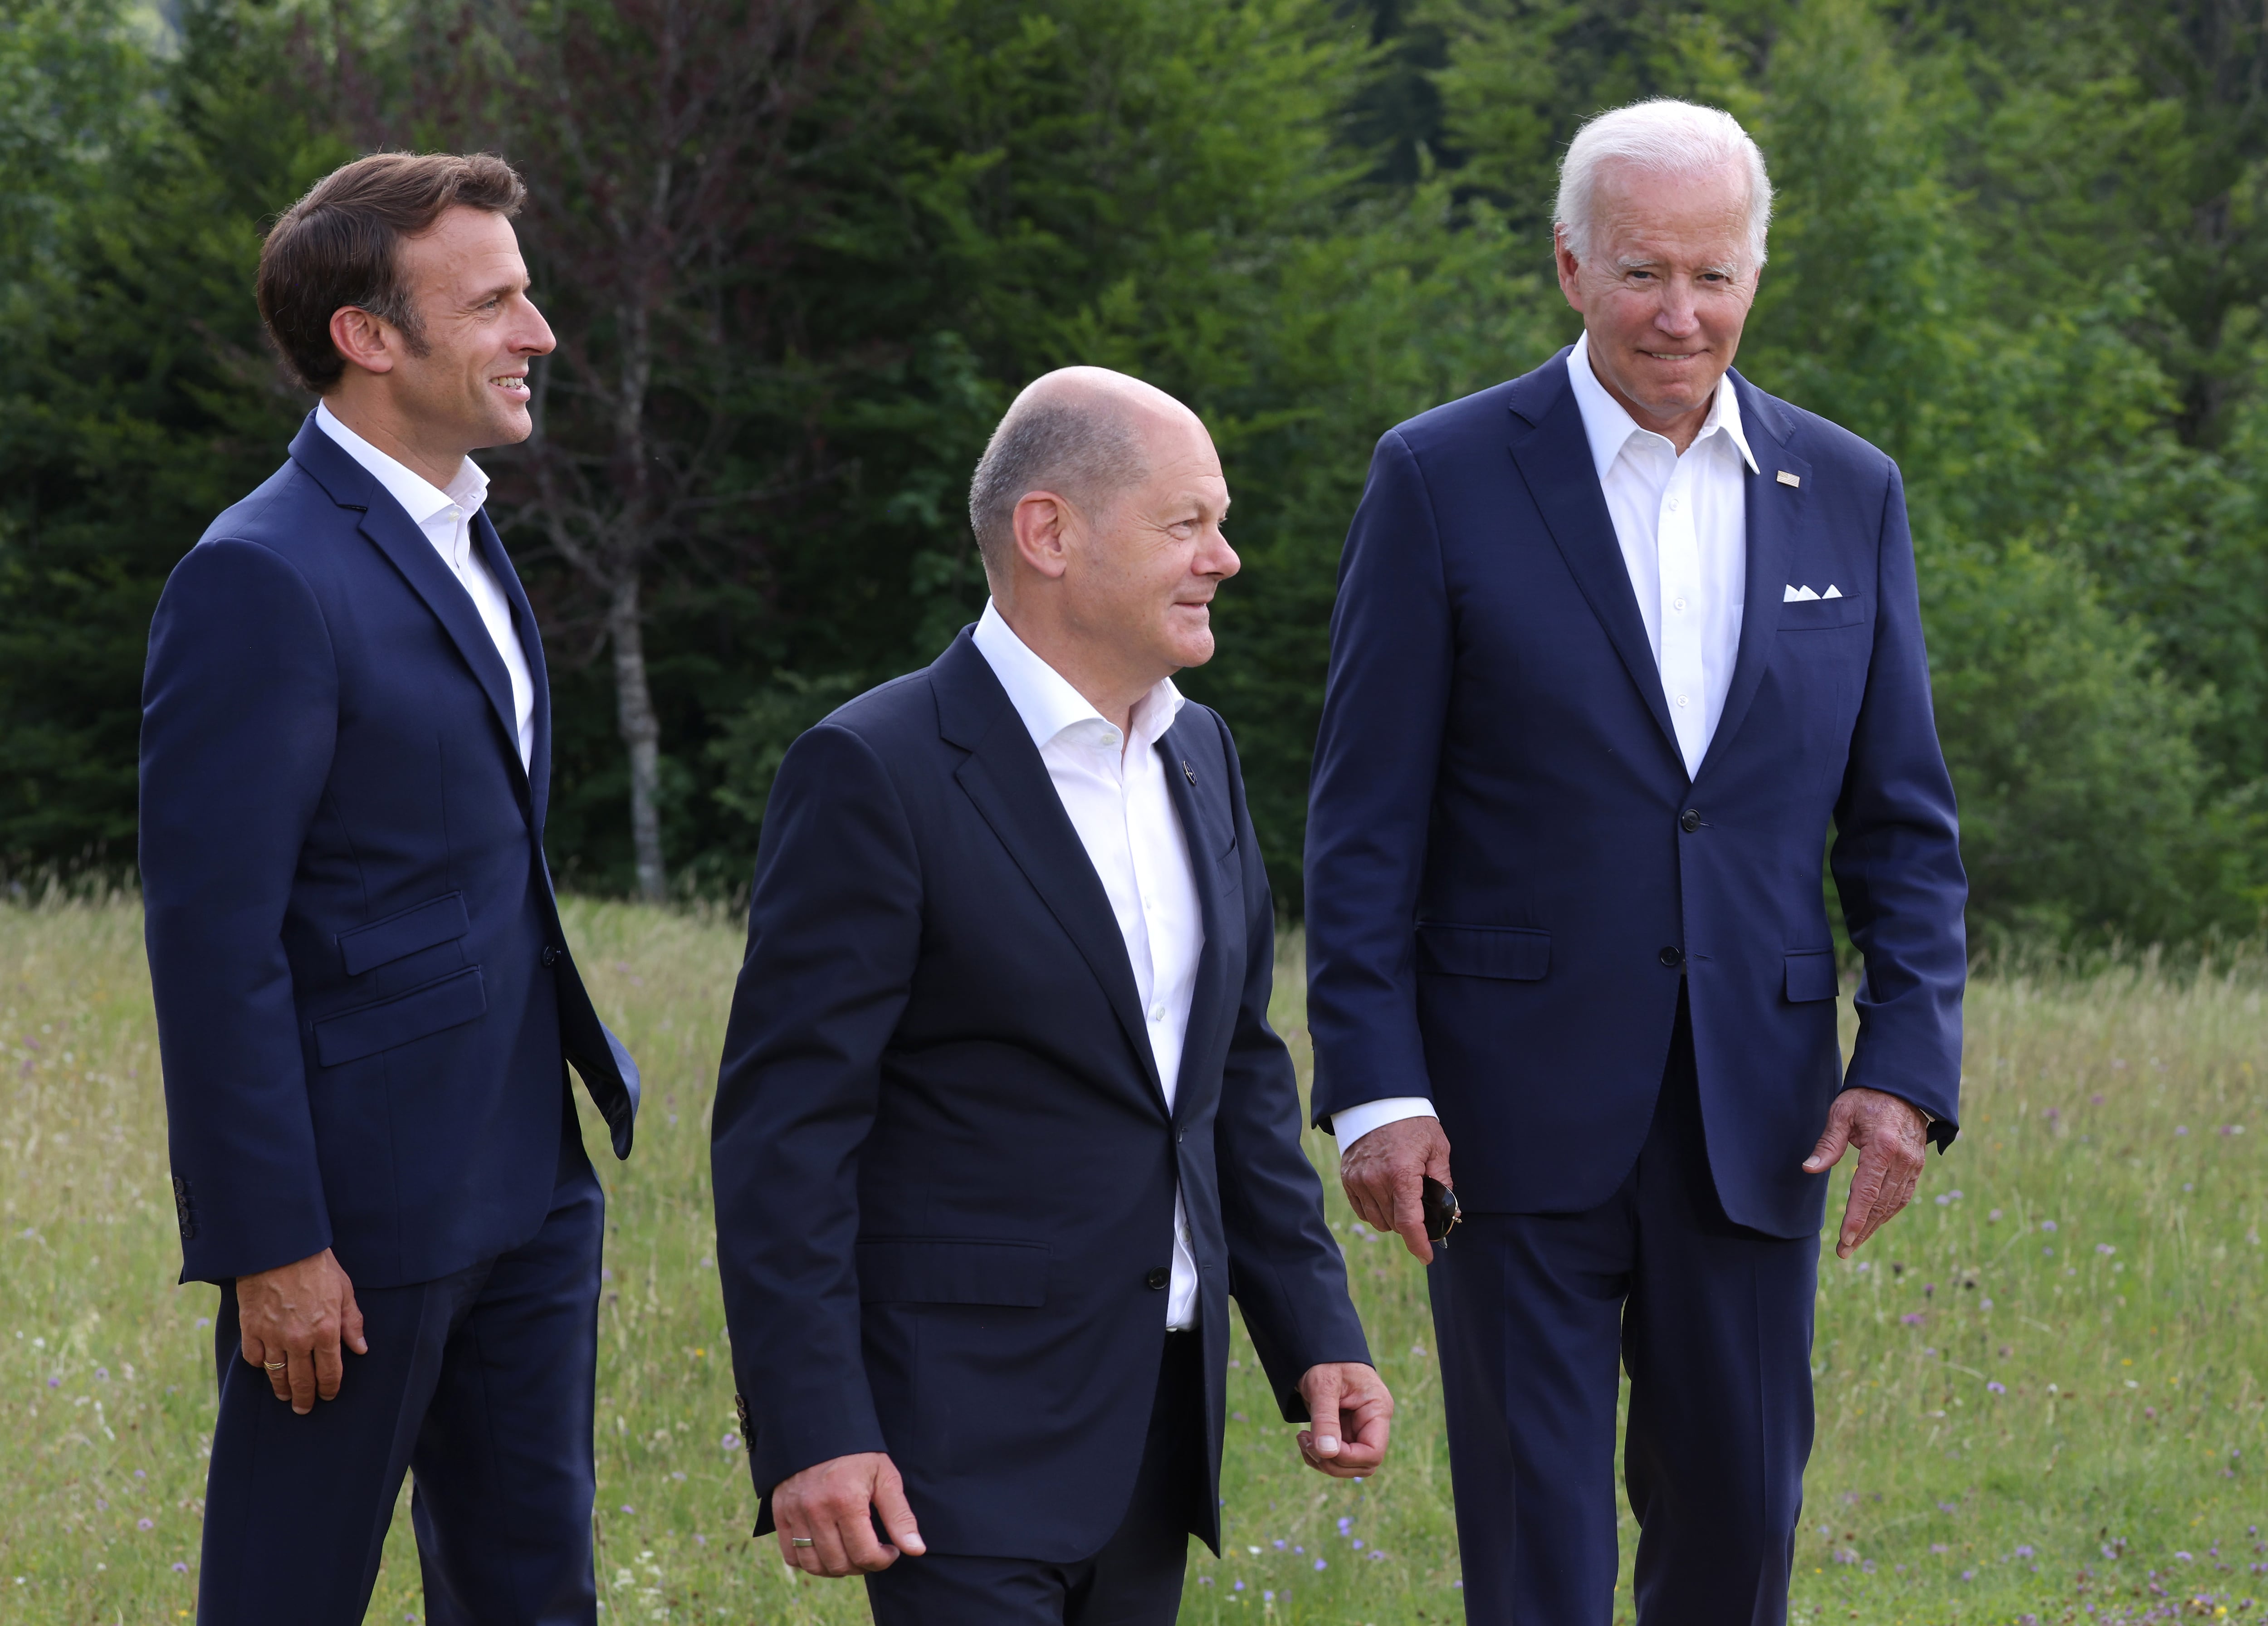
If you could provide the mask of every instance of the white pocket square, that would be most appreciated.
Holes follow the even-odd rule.
[[[1785,588],[1783,602],[1792,603],[1840,599],[1844,596],[1837,586],[1830,584],[1823,594],[1807,585],[1800,587],[1789,585]]]

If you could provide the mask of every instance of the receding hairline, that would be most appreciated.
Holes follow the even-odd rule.
[[[1042,375],[1021,390],[997,425],[970,482],[970,521],[989,572],[1005,563],[1016,506],[1035,494],[1055,496],[1083,508],[1102,509],[1144,482],[1152,471],[1159,430],[1192,431],[1210,448],[1210,437],[1200,417],[1182,402],[1145,381],[1103,368],[1075,365]]]
[[[1144,380],[1105,368],[1078,364],[1056,370],[1028,383],[1011,404],[994,433],[1005,432],[1025,414],[1049,408],[1075,412],[1093,411],[1116,419],[1117,427],[1138,434],[1145,418],[1160,419],[1185,423],[1203,430],[1202,420],[1182,402]]]
[[[1594,236],[1597,202],[1610,176],[1646,174],[1676,179],[1730,178],[1739,197],[1734,207],[1736,218],[1744,215],[1746,270],[1760,271],[1766,260],[1774,190],[1762,151],[1737,119],[1725,110],[1665,97],[1603,111],[1583,123],[1563,155],[1554,213],[1555,236],[1580,261],[1591,260],[1601,249]]]

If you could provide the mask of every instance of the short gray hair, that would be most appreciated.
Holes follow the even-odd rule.
[[[1675,99],[1658,98],[1597,114],[1580,127],[1563,159],[1554,219],[1577,261],[1588,261],[1594,252],[1594,208],[1601,168],[1610,164],[1626,164],[1649,174],[1684,177],[1711,173],[1730,165],[1741,167],[1748,181],[1748,249],[1752,270],[1764,266],[1773,194],[1762,152],[1729,113]]]
[[[1049,394],[1015,402],[996,429],[973,475],[969,494],[969,519],[988,573],[1003,569],[1013,544],[1012,516],[1022,497],[1035,490],[1051,490],[1083,505],[1094,508],[1142,479],[1147,466],[1142,443],[1123,402],[1099,391],[1081,390],[1071,400]]]

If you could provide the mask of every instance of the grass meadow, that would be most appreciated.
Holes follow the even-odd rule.
[[[1851,1264],[1823,1262],[1815,1366],[1820,1423],[1797,1557],[1797,1620],[1899,1623],[2259,1619],[2268,1595],[2268,1122],[2261,961],[2176,975],[2144,960],[2097,970],[1984,978],[1970,990],[1963,1138],[1929,1168],[1915,1206]],[[0,1622],[173,1623],[193,1612],[203,1473],[213,1413],[210,1286],[180,1286],[158,1066],[136,906],[120,900],[0,909]],[[740,940],[726,918],[578,901],[568,926],[601,1010],[642,1059],[648,1084],[637,1154],[627,1166],[597,1156],[611,1203],[601,1338],[597,1536],[605,1620],[850,1622],[868,1618],[858,1585],[792,1579],[771,1545],[748,1541],[753,1499],[736,1440],[707,1196],[707,1110]],[[1432,1623],[1461,1619],[1446,1447],[1421,1272],[1393,1242],[1365,1233],[1327,1180],[1358,1302],[1402,1411],[1388,1468],[1367,1484],[1329,1483],[1301,1469],[1240,1336],[1226,1475],[1227,1548],[1219,1561],[1193,1546],[1185,1622]],[[415,1623],[423,1614],[406,1519],[399,1519],[370,1619]],[[1306,1066],[1300,982],[1287,962],[1277,1013]]]

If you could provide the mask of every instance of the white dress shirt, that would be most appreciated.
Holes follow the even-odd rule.
[[[315,420],[323,431],[381,484],[427,539],[467,592],[491,638],[508,673],[514,708],[518,751],[525,771],[531,769],[534,737],[532,676],[523,647],[513,628],[510,603],[502,587],[475,549],[471,526],[490,486],[485,474],[468,457],[446,490],[437,487],[356,433],[320,401]]]
[[[1723,378],[1697,436],[1681,455],[1668,438],[1641,427],[1598,380],[1589,361],[1587,333],[1574,345],[1565,364],[1594,463],[1653,655],[1680,752],[1690,777],[1696,776],[1720,719],[1737,651],[1745,600],[1745,468],[1756,469],[1729,375]],[[1403,1118],[1437,1115],[1427,1099],[1406,1097],[1377,1099],[1332,1115],[1333,1133],[1343,1150],[1371,1130]]]
[[[989,601],[972,638],[997,676],[1038,749],[1056,791],[1104,887],[1125,945],[1168,1112],[1174,1103],[1204,935],[1200,902],[1187,843],[1155,746],[1185,703],[1170,681],[1162,680],[1135,704],[1124,738],[1071,685],[1024,644]],[[1197,1321],[1198,1279],[1182,1196],[1176,1188],[1166,1326],[1189,1328]]]

